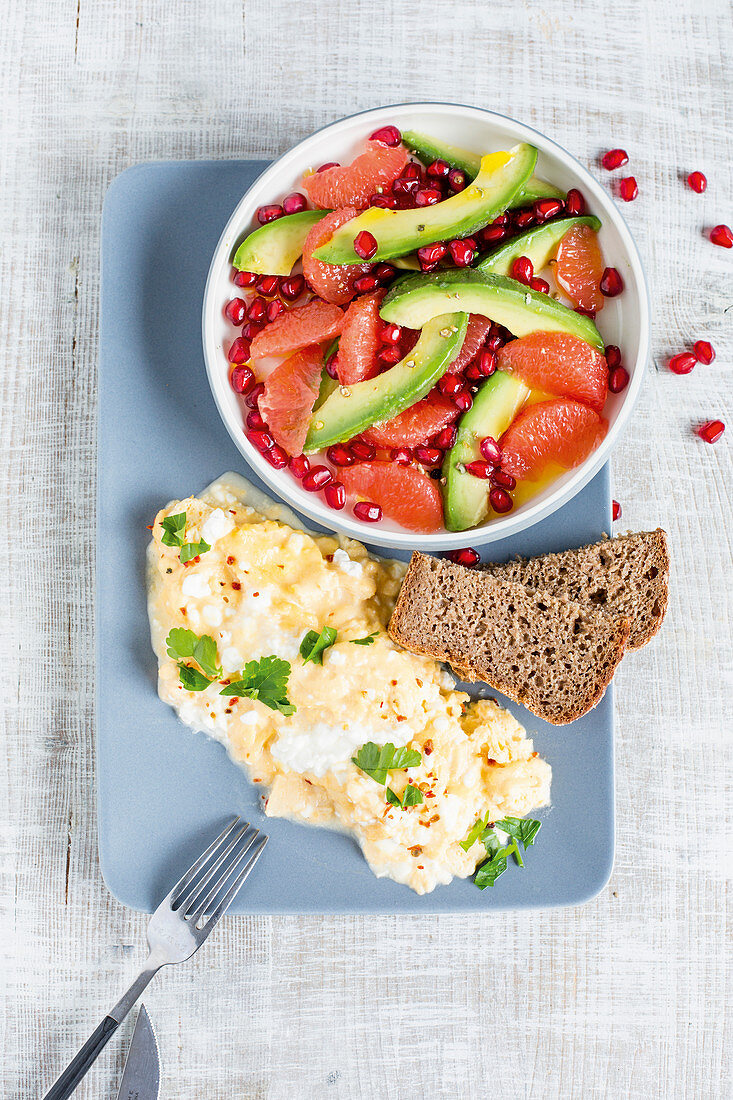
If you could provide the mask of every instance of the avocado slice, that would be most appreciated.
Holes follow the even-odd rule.
[[[330,395],[312,418],[304,448],[304,453],[313,453],[338,442],[346,441],[373,424],[390,420],[425,396],[445,372],[458,354],[464,340],[468,318],[464,313],[447,313],[431,318],[425,326],[416,345],[407,356],[381,375],[346,388],[341,387]]]
[[[600,220],[593,216],[578,216],[556,220],[534,228],[500,246],[485,257],[475,266],[474,270],[500,275],[510,275],[514,261],[521,256],[525,256],[531,260],[535,271],[539,271],[547,265],[565,234],[573,227],[579,225],[587,225],[597,232],[601,226]]]
[[[418,330],[433,317],[452,308],[483,315],[504,326],[517,337],[537,331],[562,331],[581,338],[604,354],[604,341],[590,317],[575,312],[546,294],[534,290],[511,278],[471,269],[460,269],[428,274],[406,275],[394,283],[382,303],[380,315],[383,320]]]
[[[508,152],[504,151],[488,154],[482,158],[480,174],[465,190],[432,206],[401,210],[395,210],[371,207],[336,230],[332,238],[313,253],[316,259],[336,265],[364,262],[354,250],[353,243],[358,233],[365,230],[374,236],[379,246],[373,260],[386,260],[411,252],[424,245],[448,239],[466,237],[491,222],[496,215],[506,209],[507,205],[530,176],[536,162],[537,149],[521,143]]]
[[[262,226],[247,236],[237,249],[232,262],[235,269],[261,274],[289,276],[294,264],[301,256],[305,240],[311,228],[331,211],[325,210],[306,210],[279,218]]]
[[[402,135],[403,143],[426,165],[437,159],[445,160],[450,166],[462,169],[472,181],[477,175],[480,168],[480,156],[458,147],[443,143],[432,138],[412,131],[404,131]],[[565,193],[553,185],[533,175],[528,180],[508,205],[507,209],[513,209],[529,203],[539,198],[550,197],[564,197]]]
[[[498,371],[480,386],[471,408],[463,414],[459,422],[456,442],[445,457],[442,471],[445,482],[443,491],[445,522],[448,530],[461,531],[475,526],[485,519],[489,511],[489,483],[468,473],[464,468],[467,463],[482,458],[478,442],[489,435],[496,440],[505,432],[530,393],[530,389],[514,377]]]

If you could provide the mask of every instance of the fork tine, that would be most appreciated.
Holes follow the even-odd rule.
[[[268,841],[268,836],[260,834],[260,838],[250,853],[246,863],[239,871],[234,880],[211,914],[202,931],[206,937],[229,907],[261,855]]]
[[[172,907],[179,899],[182,893],[205,866],[212,855],[223,845],[236,827],[240,819],[239,815],[232,820],[222,832],[198,858],[175,885],[161,904],[161,907]]]
[[[192,887],[187,896],[180,906],[184,916],[188,918],[196,911],[198,917],[209,900],[220,888],[231,872],[233,866],[237,865],[241,857],[252,845],[259,834],[257,830],[245,822],[243,827],[235,836],[228,846],[200,879]]]

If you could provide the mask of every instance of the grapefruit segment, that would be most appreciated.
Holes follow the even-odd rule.
[[[604,357],[586,342],[572,335],[558,332],[536,332],[512,341],[498,351],[498,369],[515,376],[530,387],[558,397],[569,397],[587,405],[599,414],[602,410],[608,393],[608,369]]]
[[[303,189],[313,204],[323,209],[333,209],[348,206],[353,206],[362,209],[368,206],[370,196],[380,188],[388,188],[406,167],[409,157],[403,146],[387,147],[376,141],[370,141],[365,151],[354,159],[350,165],[334,167],[303,177]]]
[[[344,318],[339,346],[337,369],[339,381],[343,386],[349,386],[377,375],[381,371],[378,356],[380,346],[379,331],[382,323],[379,317],[379,308],[386,291],[379,290],[359,297],[349,305]]]
[[[581,464],[603,440],[609,427],[607,421],[587,406],[566,398],[560,398],[533,404],[520,411],[500,440],[502,451],[502,469],[518,480],[536,480],[541,476],[546,466],[552,462],[566,469],[571,469]]]
[[[356,217],[358,211],[352,207],[345,207],[328,214],[310,230],[304,244],[302,257],[303,273],[310,287],[326,302],[338,304],[345,304],[355,296],[354,284],[359,277],[371,270],[371,263],[347,265],[331,265],[314,259],[312,253],[319,247],[331,238],[334,231],[342,225]]]
[[[349,494],[380,505],[385,516],[394,520],[409,530],[424,532],[439,531],[443,526],[443,513],[442,498],[438,484],[413,466],[403,466],[388,461],[376,460],[338,469],[338,476]]]
[[[487,317],[477,314],[470,314],[465,338],[459,354],[449,368],[449,373],[459,373],[476,357],[486,338],[491,326],[491,322]]]
[[[374,425],[362,433],[362,438],[380,448],[412,447],[424,442],[456,419],[461,412],[452,401],[438,392],[434,391],[425,398],[392,419],[381,424]]]
[[[259,411],[268,426],[271,436],[291,455],[298,455],[302,452],[314,404],[319,392],[323,361],[322,348],[311,346],[298,351],[274,368],[264,383],[264,390],[259,401]]]
[[[587,310],[599,311],[604,306],[604,297],[600,289],[600,283],[604,269],[604,263],[597,235],[589,225],[576,225],[567,232],[560,243],[554,268],[554,276],[559,287],[575,305]]]
[[[255,359],[278,355],[286,355],[295,350],[332,339],[340,333],[344,318],[344,312],[336,305],[322,301],[312,301],[304,305],[282,313],[251,341],[250,356]]]

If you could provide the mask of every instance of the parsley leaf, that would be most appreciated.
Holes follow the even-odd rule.
[[[210,635],[196,636],[193,631],[183,628],[172,628],[166,640],[167,654],[177,661],[179,665],[181,683],[189,690],[199,691],[205,689],[208,684],[222,675],[222,669],[218,664],[218,656],[216,643]],[[202,673],[183,664],[182,661],[192,657],[200,667]]]
[[[507,833],[516,841],[521,841],[524,851],[528,847],[534,844],[534,841],[541,827],[541,822],[536,820],[510,817],[495,821],[495,825]]]
[[[366,742],[358,751],[357,756],[352,758],[353,763],[377,782],[382,785],[386,783],[388,772],[392,770],[397,770],[417,766],[421,763],[421,752],[409,749],[405,746],[398,749],[391,743],[381,746],[371,742]]]
[[[380,631],[375,631],[370,634],[364,637],[357,639],[352,639],[350,644],[363,645],[365,646],[373,644],[376,638]]]
[[[270,708],[288,716],[293,714],[297,708],[287,699],[287,684],[291,668],[290,662],[273,655],[262,657],[259,661],[249,661],[245,666],[240,679],[223,688],[220,694],[226,696],[246,697],[258,700]]]
[[[402,804],[399,796],[390,788],[386,787],[385,791],[387,802],[394,806],[401,808]]]
[[[198,638],[193,631],[183,628],[172,628],[166,640],[167,652],[169,656],[175,659],[185,659],[193,656],[194,651]]]
[[[487,852],[487,859],[478,867],[474,880],[475,884],[481,889],[494,885],[497,878],[506,870],[508,857],[513,855],[519,867],[525,867],[519,844],[525,850],[533,844],[542,823],[536,820],[508,817],[491,823],[490,828],[485,819],[478,819],[461,845],[466,851],[477,840],[481,840]],[[509,834],[512,842],[502,849],[495,831],[497,828]]]
[[[488,810],[484,818],[478,818],[467,835],[466,839],[460,842],[460,845],[464,851],[468,851],[476,841],[480,840],[487,826]]]
[[[477,871],[474,880],[475,884],[482,890],[489,886],[494,886],[497,878],[507,870],[507,858],[508,850],[500,848],[493,856],[482,864]]]
[[[305,663],[311,662],[323,665],[323,653],[335,643],[337,636],[337,632],[334,628],[326,626],[319,633],[313,629],[307,632],[301,642],[299,651]]]
[[[186,520],[186,512],[166,517],[161,522],[164,531],[161,540],[165,546],[178,547],[183,545]]]
[[[218,663],[218,655],[216,643],[212,637],[208,635],[203,635],[198,640],[194,648],[193,657],[205,674],[209,676],[211,680],[220,678],[223,673],[222,667]]]
[[[201,691],[206,689],[212,681],[197,669],[180,663],[179,664],[179,675],[180,681],[186,690],[193,691]]]
[[[397,807],[404,809],[414,805],[423,804],[424,798],[422,791],[417,787],[412,784],[408,784],[405,788],[401,799],[390,787],[386,787],[385,791],[387,802]]]
[[[203,539],[196,543],[186,543],[182,545],[179,557],[181,562],[185,564],[199,555],[207,552],[212,548]]]

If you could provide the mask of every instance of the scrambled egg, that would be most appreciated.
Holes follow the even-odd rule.
[[[387,876],[421,893],[473,872],[486,853],[480,841],[465,852],[460,845],[478,817],[524,816],[549,802],[550,770],[514,718],[491,699],[471,702],[437,661],[409,653],[392,642],[385,631],[407,566],[401,562],[374,558],[356,541],[306,533],[292,513],[261,495],[237,475],[228,474],[197,497],[171,503],[156,516],[149,554],[149,609],[153,644],[159,663],[159,693],[187,725],[219,739],[254,782],[269,789],[265,813],[351,832],[376,876]],[[222,684],[238,680],[246,663],[274,654],[290,663],[286,695],[296,711],[288,716],[253,698],[221,696]],[[214,638],[222,674],[201,691],[186,690],[180,681],[179,662],[167,653],[166,638],[173,627]],[[384,786],[352,764],[352,758],[367,741],[419,750],[421,764],[389,773],[388,785],[400,799],[409,783],[420,788],[424,801],[405,808],[388,803]],[[180,547],[163,544],[163,519],[185,512],[185,543],[205,542],[211,548],[182,565]],[[298,652],[305,633],[335,628],[337,641],[323,652],[322,665],[304,661]],[[376,633],[372,644],[352,644]]]

